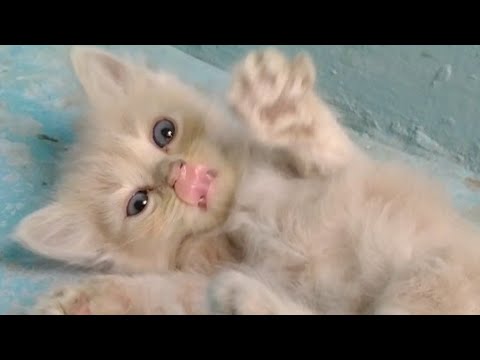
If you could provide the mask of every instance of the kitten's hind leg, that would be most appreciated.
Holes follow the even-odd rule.
[[[232,270],[228,270],[221,273],[214,278],[209,285],[207,294],[208,302],[211,313],[223,315],[309,315],[313,314],[309,309],[302,305],[294,302],[289,299],[280,297],[275,291],[257,279],[248,276],[240,272]]]
[[[314,64],[308,56],[301,54],[291,61],[273,48],[262,52],[252,52],[235,69],[229,96],[230,103],[235,112],[245,121],[256,138],[261,142],[268,145],[286,147],[302,162],[307,175],[310,171],[329,174],[347,166],[360,151],[356,148],[338,122],[333,110],[321,99],[314,89],[316,74]]]
[[[34,314],[47,315],[115,315],[186,314],[202,314],[206,312],[205,292],[208,279],[200,275],[187,273],[171,273],[164,275],[147,275],[131,276],[111,275],[95,277],[77,284],[57,289],[51,294],[41,299],[33,311]]]

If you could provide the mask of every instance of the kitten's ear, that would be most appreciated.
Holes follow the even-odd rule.
[[[86,219],[82,219],[78,214],[75,214],[60,203],[53,203],[25,217],[17,227],[13,235],[14,240],[18,241],[21,245],[36,253],[49,258],[63,261],[72,264],[86,266],[93,266],[101,262],[106,260],[105,255],[100,251],[102,242],[98,239],[92,224],[88,224]]]
[[[134,66],[101,49],[81,46],[72,46],[70,57],[75,72],[89,99],[94,103],[101,101],[118,101],[118,97],[127,94],[134,78]]]

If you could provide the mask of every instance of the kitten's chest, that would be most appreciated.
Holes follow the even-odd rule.
[[[273,168],[265,167],[252,167],[241,182],[236,195],[236,201],[225,229],[234,242],[245,250],[246,261],[253,265],[267,267],[277,270],[280,267],[298,267],[305,263],[304,249],[301,242],[292,241],[291,229],[284,227],[292,221],[291,206],[291,201],[295,196],[295,187],[291,179],[283,176]]]

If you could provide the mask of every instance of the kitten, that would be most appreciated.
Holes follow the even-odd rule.
[[[235,68],[228,99],[241,122],[231,121],[196,91],[170,74],[158,73],[94,48],[74,47],[71,61],[92,107],[78,134],[78,139],[61,179],[55,201],[25,218],[16,229],[16,238],[25,246],[42,255],[85,266],[108,266],[112,273],[56,290],[39,301],[35,313],[47,314],[480,314],[480,239],[473,227],[458,215],[437,184],[395,164],[374,162],[347,137],[334,112],[315,91],[315,69],[309,57],[301,54],[290,60],[274,49],[251,53]]]

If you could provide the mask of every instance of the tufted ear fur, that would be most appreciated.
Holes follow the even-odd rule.
[[[128,94],[133,84],[135,77],[135,72],[139,70],[134,66],[103,50],[90,47],[78,46],[74,46],[71,51],[70,57],[75,73],[90,101],[94,105],[116,102],[122,97]]]
[[[34,252],[46,257],[78,265],[87,266],[98,265],[108,260],[100,247],[101,242],[96,239],[93,225],[60,203],[55,202],[31,214],[22,220],[16,229],[13,235],[14,239],[23,246]]]

